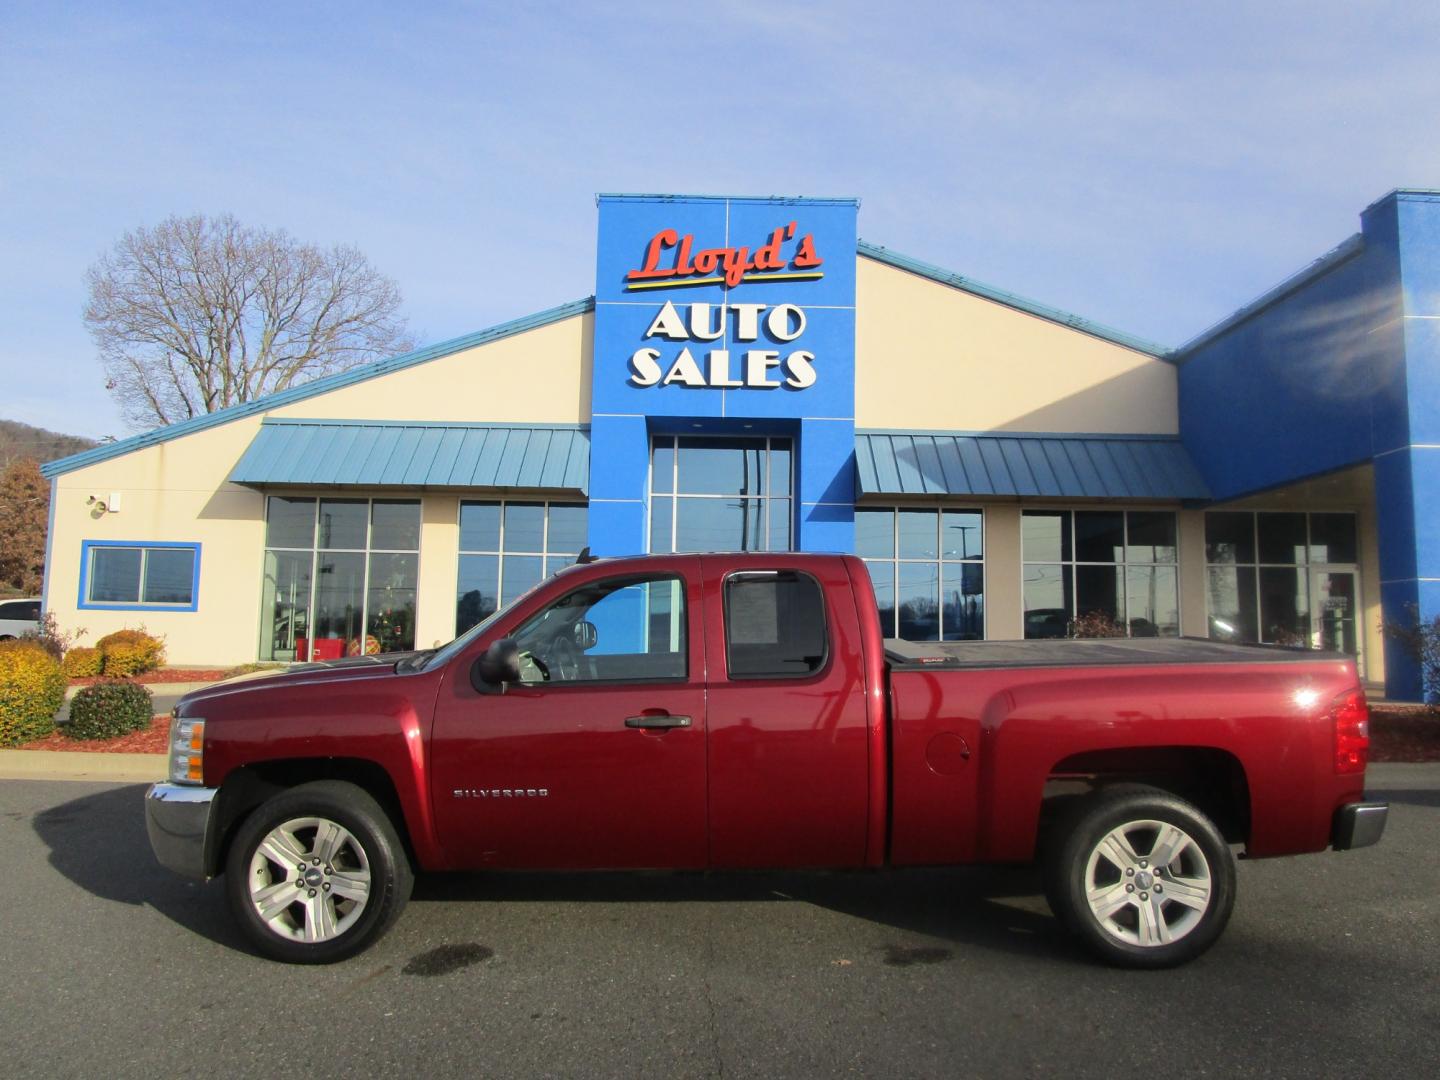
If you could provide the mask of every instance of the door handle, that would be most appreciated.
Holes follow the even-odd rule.
[[[665,729],[690,727],[692,723],[692,717],[679,715],[661,714],[663,715],[647,715],[626,717],[625,724],[626,728],[647,729]]]

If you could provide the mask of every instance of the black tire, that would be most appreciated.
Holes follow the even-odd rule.
[[[1233,853],[1217,828],[1196,806],[1159,789],[1129,786],[1103,791],[1075,802],[1050,831],[1042,857],[1047,899],[1061,923],[1099,957],[1114,965],[1135,968],[1166,968],[1190,961],[1212,946],[1227,925],[1235,900],[1236,872]],[[1174,860],[1159,867],[1151,857],[1172,834],[1150,823],[1174,826],[1187,842],[1172,839],[1161,858],[1174,851]],[[1101,917],[1112,903],[1118,906],[1114,913]],[[1090,901],[1092,883],[1097,900],[1093,907]]]
[[[389,929],[408,901],[413,884],[413,872],[392,820],[375,799],[358,786],[340,781],[317,781],[286,790],[255,809],[238,828],[226,856],[226,891],[234,916],[248,940],[264,955],[291,963],[328,964],[352,956],[373,944]],[[271,833],[290,822],[311,819],[322,823],[289,830],[283,849],[296,853],[295,865],[280,867]],[[314,860],[327,849],[320,834],[328,822],[349,835],[334,848],[331,863]],[[252,893],[252,878],[260,879],[254,888],[275,891],[268,901],[272,919],[265,920]],[[362,900],[349,896],[368,872],[368,887]],[[293,904],[283,905],[290,885],[297,887]],[[339,836],[326,829],[325,838]],[[269,840],[265,854],[259,849]]]

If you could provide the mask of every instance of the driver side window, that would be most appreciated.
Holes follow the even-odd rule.
[[[687,675],[687,634],[684,581],[676,576],[630,576],[594,581],[569,592],[524,623],[513,635],[520,652],[521,683],[631,682],[684,679]]]

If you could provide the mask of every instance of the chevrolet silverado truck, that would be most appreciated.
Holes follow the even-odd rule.
[[[919,644],[885,639],[866,566],[852,555],[750,554],[591,559],[560,572],[445,646],[423,652],[298,666],[283,674],[221,684],[186,695],[172,715],[170,780],[148,790],[147,821],[153,851],[165,867],[203,880],[222,874],[233,915],[258,951],[289,962],[333,962],[371,945],[402,912],[416,871],[827,868],[873,869],[1040,860],[1049,904],[1065,926],[1105,960],[1138,968],[1174,965],[1199,955],[1222,934],[1236,897],[1236,856],[1267,857],[1373,845],[1383,832],[1388,806],[1364,800],[1369,715],[1352,659],[1336,654],[1185,639],[992,641]]]

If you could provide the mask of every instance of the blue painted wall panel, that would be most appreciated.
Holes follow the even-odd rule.
[[[1372,452],[1368,413],[1377,362],[1370,332],[1384,321],[1384,303],[1370,292],[1370,268],[1385,255],[1370,247],[1275,304],[1183,357],[1179,375],[1181,436],[1217,499],[1229,498],[1368,460]]]

